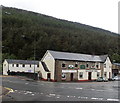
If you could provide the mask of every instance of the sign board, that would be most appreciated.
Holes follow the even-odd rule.
[[[62,73],[76,73],[78,71],[76,70],[62,70]]]
[[[86,70],[86,72],[98,72],[98,70]]]
[[[69,65],[68,68],[70,69],[74,69],[74,66],[73,65]]]
[[[28,72],[33,72],[30,70],[28,70]]]

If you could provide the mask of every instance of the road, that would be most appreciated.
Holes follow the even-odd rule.
[[[13,89],[14,90],[2,98],[4,102],[5,101],[120,101],[118,98],[118,87],[118,81],[100,82],[57,82],[39,81],[34,81],[27,78],[23,78],[15,76],[16,77],[10,76],[8,77],[2,77],[2,85],[5,87]]]

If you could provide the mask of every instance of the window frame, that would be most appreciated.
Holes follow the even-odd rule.
[[[66,64],[64,63],[62,63],[61,66],[63,68],[67,67],[66,66]],[[64,64],[64,67],[63,66]]]
[[[22,67],[25,67],[25,64],[22,64]]]
[[[19,64],[16,64],[16,67],[19,67]]]
[[[79,67],[78,66],[77,62],[75,65],[75,68]]]
[[[62,76],[62,79],[66,79],[66,73],[62,73],[61,78]],[[63,74],[65,77],[63,78]]]
[[[84,78],[83,77],[83,72],[79,72],[79,78]],[[82,74],[82,77],[81,76]]]

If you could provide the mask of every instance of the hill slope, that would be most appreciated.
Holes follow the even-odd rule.
[[[120,58],[119,59],[115,57],[119,57],[120,50],[118,48],[119,43],[118,40],[120,37],[119,35],[102,29],[89,26],[78,23],[62,20],[48,16],[32,12],[14,8],[3,7],[2,15],[3,14],[2,19],[3,17],[2,24],[3,28],[2,32],[3,40],[3,59],[6,58],[28,59],[33,59],[34,55],[33,54],[35,48],[36,55],[36,59],[41,59],[46,51],[46,50],[50,49],[51,50],[65,51],[70,52],[84,53],[91,54],[108,54],[112,57],[111,58],[116,60],[117,62],[120,61]]]

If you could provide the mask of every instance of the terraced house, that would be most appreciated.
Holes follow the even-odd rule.
[[[40,72],[41,78],[45,80],[58,81],[85,81],[94,80],[98,78],[99,77],[106,77],[104,78],[108,79],[112,77],[112,64],[108,56],[109,55],[99,55],[101,56],[96,55],[92,55],[82,54],[74,53],[62,52],[47,50],[47,51],[43,57],[39,65],[40,67]]]

